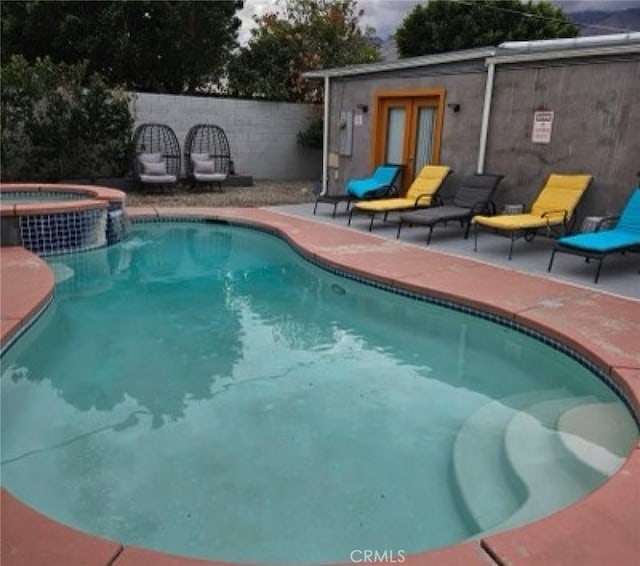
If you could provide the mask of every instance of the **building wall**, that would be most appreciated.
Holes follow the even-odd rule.
[[[502,202],[530,202],[548,173],[589,173],[595,178],[579,207],[579,216],[618,213],[637,182],[637,175],[640,170],[640,98],[637,93],[640,82],[640,55],[623,60],[600,59],[588,61],[566,61],[559,65],[529,64],[525,66],[500,65],[497,69],[487,151],[487,169],[506,174],[500,193]],[[555,112],[550,144],[536,144],[531,141],[533,114],[536,109],[547,109]]]
[[[191,126],[201,123],[213,123],[224,129],[229,141],[236,171],[241,174],[250,175],[259,180],[318,180],[321,176],[322,158],[321,151],[302,148],[297,143],[296,137],[298,132],[306,128],[314,109],[311,105],[230,99],[138,93],[134,93],[132,113],[135,120],[135,127],[142,123],[155,122],[169,125],[175,132],[183,151],[187,132]]]
[[[638,180],[640,169],[640,54],[629,54],[616,57],[529,63],[497,65],[496,71],[484,171],[506,175],[496,196],[498,206],[509,203],[530,203],[551,172],[593,174],[594,181],[578,209],[578,222],[588,215],[617,214]],[[374,119],[371,107],[375,90],[441,87],[446,88],[446,103],[460,103],[460,111],[456,113],[445,107],[440,162],[452,166],[454,173],[444,193],[455,189],[455,183],[462,176],[474,173],[477,165],[486,78],[484,61],[480,66],[412,69],[412,73],[393,71],[332,81],[330,133],[330,151],[338,152],[339,130],[337,126],[340,110],[355,110],[357,104],[368,102],[370,110],[363,118],[363,126],[354,128],[352,157],[339,157],[339,168],[330,170],[330,192],[343,191],[346,181],[352,177],[367,175],[371,170],[371,141]],[[554,114],[551,142],[545,145],[532,143],[531,138],[534,111],[539,109],[553,110]]]
[[[341,111],[358,112],[357,105],[366,103],[370,110],[363,115],[362,126],[353,127],[353,139],[352,156],[339,156],[339,167],[330,169],[329,192],[342,192],[346,183],[350,178],[369,175],[374,165],[372,159],[373,127],[375,120],[374,96],[376,92],[387,90],[445,88],[445,103],[460,103],[460,112],[455,112],[445,107],[442,136],[441,163],[449,165],[454,172],[445,188],[453,187],[460,176],[475,173],[486,76],[483,62],[461,66],[445,66],[435,71],[434,76],[417,76],[413,73],[386,73],[382,75],[367,75],[363,77],[331,81],[330,152],[339,152],[339,136],[338,119]]]

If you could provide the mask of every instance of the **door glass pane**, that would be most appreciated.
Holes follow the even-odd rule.
[[[403,145],[404,139],[405,109],[402,107],[394,107],[388,109],[387,124],[387,136],[385,154],[385,162],[399,164],[403,163]]]
[[[420,107],[418,111],[417,136],[416,143],[415,168],[416,174],[426,165],[431,162],[433,135],[435,113],[435,109],[431,107]]]

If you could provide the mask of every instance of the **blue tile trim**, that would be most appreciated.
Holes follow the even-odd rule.
[[[379,289],[412,299],[433,304],[484,319],[524,334],[568,356],[590,371],[599,379],[624,403],[640,430],[640,416],[635,411],[625,393],[601,368],[584,356],[561,342],[555,339],[514,321],[500,316],[454,302],[414,292],[360,276],[338,268],[311,256],[276,229],[256,225],[245,221],[233,219],[223,220],[200,218],[160,217],[135,219],[133,223],[144,222],[189,222],[219,224],[242,227],[270,234],[286,241],[297,254],[306,261],[336,275]]]
[[[87,198],[87,195],[73,192],[55,191],[2,191],[2,195],[6,198],[13,199],[18,199],[22,198],[36,202],[45,200],[50,201],[78,200]]]

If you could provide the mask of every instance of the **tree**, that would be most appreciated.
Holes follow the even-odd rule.
[[[31,65],[23,56],[14,56],[3,62],[0,75],[1,145],[1,173],[4,180],[57,179],[75,177],[104,177],[124,174],[130,162],[130,144],[133,121],[129,107],[129,100],[123,91],[109,88],[99,74],[88,74],[86,62],[73,65],[55,64],[48,58],[38,59]]]
[[[571,22],[561,9],[556,7],[546,0],[523,2],[519,0],[476,0],[472,1],[432,0],[425,5],[417,5],[396,30],[395,38],[400,57],[409,57],[477,47],[494,46],[506,41],[535,40],[578,36],[579,28]]]
[[[364,12],[356,10],[356,0],[288,0],[282,15],[273,12],[255,19],[257,25],[248,44],[241,48],[229,65],[228,92],[234,96],[298,102],[319,102],[322,96],[321,87],[303,78],[302,74],[307,71],[328,67],[370,62],[380,59],[377,48],[371,41],[372,29],[361,30],[358,23]]]
[[[187,1],[84,1],[14,1],[1,3],[2,27],[1,45],[4,59],[18,53],[33,62],[37,58],[50,57],[54,63],[76,64],[84,60],[88,61],[88,72],[99,72],[112,85],[120,84],[129,89],[154,92],[189,93],[210,89],[223,75],[232,50],[237,46],[237,33],[241,20],[234,14],[242,5],[242,0],[230,0],[211,2]]]

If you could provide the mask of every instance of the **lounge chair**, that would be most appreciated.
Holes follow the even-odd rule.
[[[180,145],[174,132],[169,126],[162,124],[146,123],[138,126],[133,137],[133,143],[135,150],[134,172],[142,187],[170,187],[177,184],[180,173],[181,165]]]
[[[420,172],[410,186],[405,196],[399,197],[377,199],[372,201],[359,201],[350,209],[348,225],[350,225],[354,212],[364,213],[370,216],[369,232],[371,231],[376,213],[384,213],[383,221],[386,221],[389,212],[410,210],[429,207],[441,203],[437,193],[443,185],[445,180],[452,171],[448,166],[442,166],[426,165]]]
[[[185,164],[192,187],[198,184],[212,188],[216,187],[222,193],[222,183],[226,181],[231,171],[231,155],[229,142],[223,129],[213,124],[198,124],[189,129],[185,143]]]
[[[333,212],[332,216],[335,217],[338,204],[342,203],[346,203],[346,210],[349,211],[351,203],[357,200],[379,198],[393,194],[398,191],[395,184],[401,172],[401,165],[385,164],[377,167],[373,174],[369,177],[363,178],[355,178],[348,181],[346,188],[346,193],[334,195],[327,194],[325,195],[321,194],[316,198],[313,213],[315,215],[319,203],[333,204]]]
[[[585,257],[587,261],[591,259],[599,260],[594,280],[594,284],[598,282],[603,261],[609,255],[634,250],[640,251],[640,186],[632,193],[619,217],[605,217],[599,222],[600,226],[607,222],[617,221],[613,228],[600,230],[596,228],[596,232],[577,234],[559,238],[552,252],[547,271],[551,270],[556,253],[566,253]]]
[[[563,234],[567,233],[575,219],[574,214],[576,207],[592,180],[592,176],[588,175],[576,174],[569,175],[559,174],[551,174],[531,206],[529,212],[514,214],[502,214],[493,216],[477,215],[472,218],[472,222],[475,226],[474,251],[477,251],[478,234],[480,226],[491,228],[499,232],[506,232],[510,239],[509,260],[512,259],[513,248],[515,240],[523,236],[527,242],[531,242],[539,229],[544,228],[550,236],[557,229]]]
[[[398,226],[397,238],[399,238],[401,230],[404,225],[412,226],[417,225],[426,226],[430,229],[427,238],[427,245],[429,245],[434,227],[438,224],[453,221],[460,222],[461,227],[466,227],[463,238],[468,239],[471,218],[474,214],[483,213],[493,214],[495,210],[495,206],[491,200],[498,185],[502,179],[504,175],[476,174],[463,179],[454,196],[451,204],[404,213],[400,215],[400,222]]]

